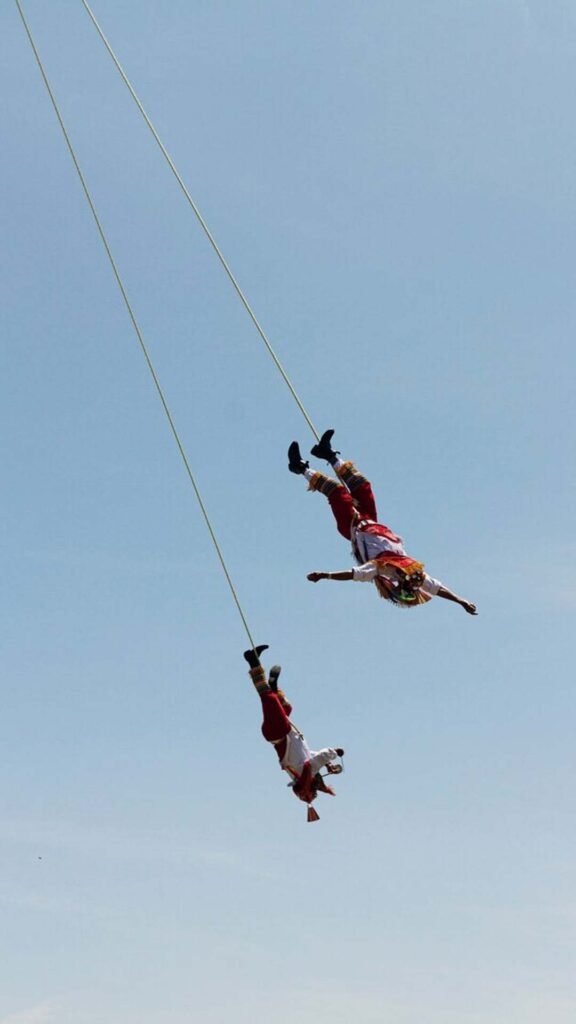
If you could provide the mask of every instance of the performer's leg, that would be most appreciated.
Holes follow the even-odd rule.
[[[275,742],[287,736],[291,729],[290,721],[278,694],[274,693],[268,688],[266,691],[259,691],[261,699],[263,715],[262,733],[265,739],[270,742]]]
[[[351,536],[351,526],[354,508],[363,516],[376,519],[376,508],[374,498],[369,481],[359,474],[351,462],[343,463],[338,457],[338,453],[333,451],[330,441],[334,431],[330,430],[325,432],[319,443],[312,448],[312,454],[325,459],[333,465],[342,482],[330,478],[319,472],[313,472],[302,458],[298,442],[292,442],[288,450],[289,470],[298,475],[302,475],[307,479],[310,490],[318,490],[327,497],[336,520],[338,530],[348,541]]]
[[[340,452],[332,448],[333,429],[327,429],[319,441],[311,450],[311,454],[318,458],[325,459],[335,470],[339,478],[345,485],[352,496],[354,505],[361,516],[376,520],[377,516],[375,501],[371,486],[368,480],[360,474],[352,462],[344,462],[339,458]],[[342,530],[345,536],[349,535]]]
[[[277,695],[288,717],[292,711],[292,707],[284,694],[283,690],[278,687],[278,680],[282,670],[280,665],[273,665],[270,670],[269,674],[268,683],[270,690]]]
[[[318,491],[327,497],[335,519],[339,533],[349,541],[351,534],[350,530],[354,508],[354,502],[349,492],[343,484],[318,472],[307,469],[304,474],[309,483],[309,490]]]
[[[377,520],[377,512],[375,500],[370,481],[360,473],[351,461],[343,462],[338,459],[334,464],[334,468],[340,480],[346,485],[358,512],[369,519]]]
[[[271,692],[268,683],[265,670],[261,665],[259,665],[250,668],[249,673],[255,687],[260,696],[265,694]]]

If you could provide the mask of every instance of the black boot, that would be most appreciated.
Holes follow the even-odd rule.
[[[336,462],[337,457],[340,453],[333,450],[331,446],[331,440],[334,433],[334,429],[330,429],[324,432],[319,442],[311,449],[311,453],[314,457],[325,460],[332,465]]]
[[[280,675],[281,671],[281,666],[275,664],[270,670],[268,684],[272,692],[276,693],[278,689],[278,679]]]
[[[260,645],[253,649],[249,649],[243,653],[243,656],[251,668],[256,668],[260,666],[260,654],[267,649],[269,645]]]
[[[288,464],[289,471],[295,474],[300,475],[304,474],[305,470],[309,468],[309,463],[304,461],[301,456],[298,442],[295,441],[290,444],[288,451],[289,465]]]

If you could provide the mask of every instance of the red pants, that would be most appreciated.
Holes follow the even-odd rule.
[[[289,704],[284,708],[278,694],[271,691],[260,693],[263,715],[262,734],[267,741],[275,744],[275,748],[280,761],[286,750],[285,742],[277,742],[285,739],[291,729],[289,718],[293,708]]]
[[[354,510],[358,511],[363,517],[377,521],[377,513],[374,495],[370,483],[366,481],[355,488],[353,497],[344,485],[334,489],[327,498],[329,502],[336,521],[338,530],[347,540],[351,540],[351,531],[352,515]]]

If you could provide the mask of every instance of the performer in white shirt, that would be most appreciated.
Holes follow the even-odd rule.
[[[278,689],[278,679],[281,670],[280,666],[273,666],[267,679],[265,671],[260,662],[260,656],[268,645],[261,645],[244,652],[244,657],[250,667],[250,675],[261,700],[263,715],[262,734],[267,741],[274,745],[281,766],[292,778],[292,790],[298,798],[308,804],[308,821],[318,820],[319,816],[311,805],[320,791],[335,796],[334,790],[325,784],[320,771],[325,766],[329,774],[338,774],[342,767],[332,762],[344,755],[343,748],[326,748],[316,752],[310,750],[304,737],[290,721],[292,707],[282,691]]]
[[[352,569],[333,572],[310,572],[307,577],[311,582],[327,579],[346,581],[374,582],[381,596],[402,608],[411,608],[427,602],[435,595],[458,604],[471,615],[477,615],[476,606],[448,589],[443,583],[427,574],[422,564],[406,554],[402,539],[387,526],[378,523],[375,499],[370,482],[360,474],[352,462],[342,462],[330,444],[335,430],[326,430],[319,443],[311,449],[311,454],[330,463],[337,474],[337,480],[311,470],[308,462],[303,461],[297,441],[292,443],[288,451],[290,471],[298,475],[303,475],[308,482],[309,490],[321,492],[327,497],[336,521],[338,532],[352,543],[352,551],[358,566]]]

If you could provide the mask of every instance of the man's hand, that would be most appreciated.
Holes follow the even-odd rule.
[[[307,575],[307,579],[310,581],[315,583],[322,579],[326,578],[326,574],[321,572],[312,572]]]
[[[463,601],[462,606],[466,612],[472,615],[476,615],[478,614],[476,606],[472,603],[467,601]]]

